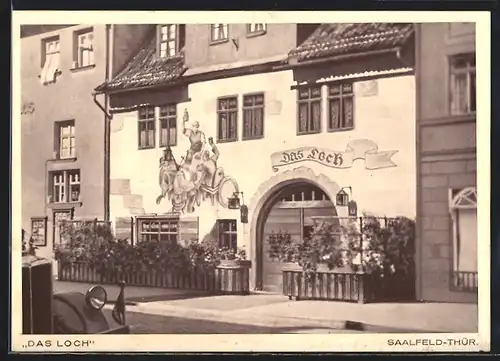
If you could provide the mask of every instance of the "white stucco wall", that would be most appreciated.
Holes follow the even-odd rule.
[[[199,120],[201,130],[209,137],[216,139],[216,99],[223,96],[238,95],[239,112],[238,119],[238,142],[216,144],[221,154],[217,164],[224,169],[225,174],[236,180],[247,204],[262,183],[282,172],[299,167],[309,167],[316,175],[323,174],[342,187],[352,186],[353,195],[358,205],[358,214],[369,212],[378,216],[403,216],[416,217],[415,92],[414,75],[404,75],[380,78],[369,84],[355,83],[354,130],[330,133],[326,132],[326,112],[323,112],[322,134],[296,136],[296,120],[297,116],[296,91],[291,89],[293,77],[291,70],[268,74],[258,74],[194,84],[189,86],[190,103],[178,104],[178,145],[172,148],[178,162],[189,147],[189,140],[181,134],[184,109],[188,109],[190,121]],[[158,181],[159,160],[164,149],[138,150],[137,141],[137,111],[115,114],[112,121],[111,146],[111,179],[130,179],[130,193],[142,196],[142,205],[146,213],[165,213],[172,209],[167,199],[158,206],[155,201],[160,192]],[[397,166],[372,170],[367,170],[363,160],[356,160],[350,168],[336,169],[311,161],[302,162],[279,168],[278,172],[272,171],[270,155],[275,152],[284,151],[291,148],[313,146],[344,152],[349,142],[358,139],[368,139],[376,143],[380,151],[397,151],[391,159]],[[264,139],[242,141],[242,95],[254,92],[265,92]],[[239,212],[205,202],[191,215],[199,217],[199,230],[200,238],[210,231],[217,218],[239,219]],[[122,196],[111,194],[111,219],[132,215],[124,205]],[[239,245],[249,244],[248,226],[239,223]],[[159,134],[155,143],[159,144]]]

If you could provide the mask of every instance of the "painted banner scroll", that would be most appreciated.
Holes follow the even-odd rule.
[[[352,167],[355,160],[361,159],[365,161],[365,168],[371,170],[397,166],[391,159],[394,154],[398,152],[397,150],[385,151],[378,151],[378,145],[373,141],[366,139],[359,139],[349,142],[345,151],[338,151],[315,147],[301,147],[273,153],[271,159],[273,171],[277,172],[279,167],[285,166],[290,164],[308,161],[316,162],[332,168],[346,169]]]

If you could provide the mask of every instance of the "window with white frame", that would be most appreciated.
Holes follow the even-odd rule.
[[[75,124],[74,120],[68,120],[70,121],[55,122],[55,150],[57,159],[61,159],[76,158],[76,145],[75,128]]]
[[[247,94],[243,96],[243,135],[242,137],[244,140],[249,139],[257,139],[263,137],[264,119],[264,93],[259,93],[257,94]]]
[[[81,181],[80,176],[80,170],[65,170],[63,171],[54,171],[49,174],[50,178],[51,187],[49,189],[49,203],[61,203],[80,202],[80,185]]]
[[[235,250],[237,249],[237,221],[233,219],[219,219],[217,221],[218,239],[219,243],[219,247],[224,248]]]
[[[176,145],[177,137],[177,112],[175,103],[170,105],[160,106],[159,109],[160,133],[160,147],[166,147],[167,145],[174,146]]]
[[[211,41],[214,42],[219,42],[228,40],[228,24],[211,24]]]
[[[267,29],[267,24],[263,23],[257,23],[253,24],[248,24],[247,27],[247,32],[249,35],[260,34],[265,33]]]
[[[93,29],[86,29],[76,32],[75,31],[74,40],[75,44],[74,45],[74,68],[80,68],[94,65],[94,38]]]
[[[179,234],[179,216],[169,216],[167,217],[137,217],[137,238],[139,242],[144,241],[149,241],[173,243],[177,243]]]
[[[343,84],[333,84],[328,86],[328,102],[329,106],[328,111],[328,131],[344,130],[353,129],[353,116],[354,112],[353,103],[353,87],[352,83],[345,83]]]
[[[42,40],[42,71],[40,77],[42,84],[46,84],[50,83],[55,82],[57,74],[60,70],[60,47],[59,36]]]
[[[467,54],[461,54],[450,57],[450,110],[453,115],[467,114],[476,111],[476,76],[475,53],[469,53]]]
[[[163,58],[171,57],[179,53],[184,45],[185,33],[185,25],[181,24],[163,24],[158,26],[158,37],[157,35],[158,43],[158,57]]]
[[[451,285],[453,290],[474,292],[477,291],[477,265],[478,261],[477,248],[477,192],[475,187],[470,187],[460,190],[450,190],[450,210],[453,223],[453,261]]]

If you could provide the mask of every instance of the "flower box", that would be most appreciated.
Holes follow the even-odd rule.
[[[251,261],[245,260],[221,260],[217,268],[217,285],[221,293],[226,294],[249,295],[249,270],[251,267]]]
[[[298,264],[293,265],[287,264],[282,267],[283,283],[283,294],[294,300],[307,299],[334,300],[339,301],[363,303],[367,302],[365,282],[369,275],[359,272],[353,271],[349,266],[330,269],[325,265],[322,264],[318,265],[316,272],[307,275]]]
[[[158,271],[154,270],[144,271],[136,271],[118,272],[102,274],[97,271],[84,262],[76,262],[71,264],[59,264],[58,269],[58,280],[63,281],[108,284],[114,284],[121,280],[125,281],[127,285],[133,286],[159,287],[163,288],[186,289],[206,291],[217,293],[218,291],[216,282],[218,270],[214,269],[194,269],[190,272],[186,272],[180,273],[174,270]]]
[[[251,261],[245,260],[220,260],[219,267],[220,268],[251,268]]]

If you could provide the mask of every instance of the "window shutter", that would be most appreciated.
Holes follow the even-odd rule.
[[[199,217],[181,217],[179,220],[179,244],[186,246],[191,243],[199,241]]]

